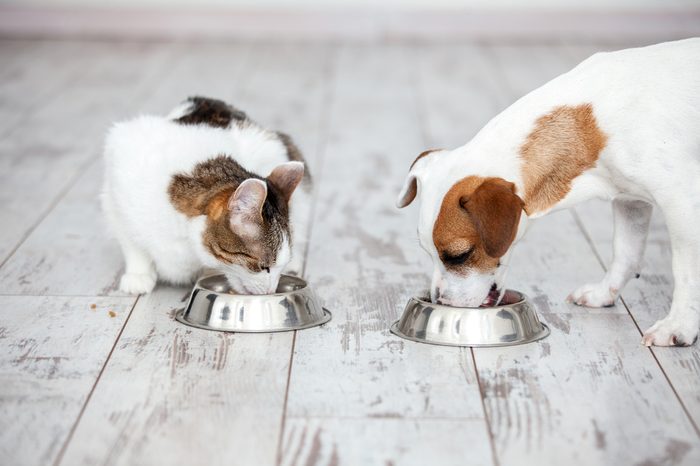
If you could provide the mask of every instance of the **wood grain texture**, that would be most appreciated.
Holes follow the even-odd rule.
[[[160,287],[155,292],[139,301],[80,421],[61,463],[66,465],[89,464],[240,464],[261,465],[273,463],[286,386],[292,333],[234,335],[189,328],[174,320],[175,309],[183,307],[189,289]]]
[[[85,401],[131,309],[133,300],[129,298],[75,298],[15,296],[1,296],[0,301],[0,414],[0,459],[3,464],[19,465],[50,464],[54,461]]]
[[[484,466],[493,464],[488,445],[483,445],[483,420],[445,419],[377,419],[347,418],[319,418],[301,419],[295,418],[287,420],[284,444],[280,465],[285,466],[325,465],[332,466],[386,466],[390,465],[413,466],[438,465],[465,465]]]
[[[417,435],[416,426],[426,419],[449,419],[452,430],[469,433],[474,456],[490,464],[490,450],[477,383],[468,350],[413,344],[395,337],[387,331],[409,297],[427,288],[426,262],[416,243],[412,216],[397,212],[392,206],[411,161],[421,149],[421,131],[406,47],[384,46],[380,47],[345,47],[339,51],[329,137],[320,179],[318,201],[307,269],[309,278],[335,318],[316,332],[298,332],[290,383],[282,464],[303,464],[293,451],[308,452],[308,464],[361,464],[380,464],[384,456],[404,459],[405,438],[412,440],[408,451],[420,451],[424,460],[430,451],[444,464],[463,464],[462,451],[448,435]],[[293,430],[322,416],[321,429],[303,436]],[[329,447],[320,458],[314,454],[318,440]],[[349,438],[357,435],[354,448],[347,446]],[[331,444],[340,445],[334,456]],[[406,438],[395,433],[405,429]]]
[[[564,302],[566,295],[581,284],[599,278],[601,268],[574,222],[566,211],[541,219],[515,251],[509,285],[528,294],[536,305],[541,317],[551,328],[552,334],[543,341],[521,347],[474,350],[487,410],[501,464],[517,464],[520,460],[550,464],[634,464],[648,462],[655,464],[671,450],[678,464],[695,464],[700,458],[700,442],[658,365],[648,350],[640,345],[638,330],[622,305],[601,309],[580,308]]]
[[[622,293],[622,302],[617,306],[626,306],[642,332],[668,314],[672,301],[674,282],[671,267],[672,254],[669,236],[661,212],[657,209],[653,214],[641,276],[638,280],[631,280]],[[651,349],[696,425],[700,425],[700,349],[695,345],[687,348],[667,348],[655,347]],[[596,253],[605,267],[610,265],[612,258],[612,212],[609,203],[594,201],[577,207],[576,211],[583,227],[591,239]],[[604,273],[601,266],[600,279]]]
[[[43,79],[38,76],[57,75],[70,71],[73,75],[51,88],[49,94],[33,107],[29,104],[21,123],[0,139],[0,212],[5,220],[5,226],[0,231],[0,263],[4,262],[34,227],[51,209],[54,203],[74,182],[85,169],[88,162],[100,154],[104,130],[130,100],[137,99],[153,85],[156,73],[161,70],[170,52],[163,47],[129,44],[110,47],[68,43],[55,49],[58,61],[47,60],[59,70],[52,73],[50,66],[32,68],[28,73],[34,78],[25,80],[27,85],[23,90],[31,100],[46,93],[38,83]],[[13,99],[2,107],[21,111]],[[48,49],[44,54],[50,56],[53,48],[39,42]],[[13,95],[21,89],[10,89]],[[53,78],[46,78],[50,84]]]

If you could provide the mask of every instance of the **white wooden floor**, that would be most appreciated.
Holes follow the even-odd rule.
[[[580,284],[600,278],[611,255],[611,215],[606,205],[593,204],[542,219],[517,250],[510,285],[531,295],[553,334],[542,342],[503,349],[467,349],[427,346],[400,340],[387,331],[409,296],[428,287],[430,267],[415,238],[416,209],[398,212],[392,205],[411,161],[423,148],[461,146],[498,110],[595,51],[616,46],[563,44],[535,45],[480,44],[422,45],[394,44],[373,45],[29,42],[0,41],[0,464],[35,464],[369,465],[700,465],[700,347],[663,349],[640,347],[641,331],[667,313],[672,293],[669,243],[661,217],[654,220],[643,276],[624,291],[624,300],[612,309],[589,310],[565,304],[565,296]],[[191,93],[229,99],[261,122],[293,134],[309,159],[317,190],[306,273],[334,317],[328,325],[300,332],[264,335],[218,334],[184,327],[172,319],[189,290],[162,286],[146,297],[125,296],[114,288],[123,269],[120,253],[101,223],[98,203],[101,139],[110,122],[142,112],[164,112]]]

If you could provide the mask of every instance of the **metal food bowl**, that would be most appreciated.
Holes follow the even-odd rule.
[[[254,333],[299,330],[320,325],[331,320],[331,313],[320,306],[314,293],[303,279],[286,275],[281,276],[276,293],[265,295],[243,295],[233,293],[224,275],[216,274],[201,278],[195,284],[187,306],[176,314],[176,319],[180,322],[191,326],[209,330],[232,332],[249,332]]]
[[[508,289],[497,306],[492,307],[464,308],[435,304],[419,298],[411,298],[407,304],[402,316],[391,328],[391,332],[402,338],[423,343],[452,346],[486,347],[507,346],[532,342],[546,337],[550,332],[548,327],[540,322],[534,307],[524,294]]]

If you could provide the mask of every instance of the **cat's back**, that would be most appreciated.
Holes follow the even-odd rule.
[[[237,150],[235,142],[227,130],[201,125],[184,125],[166,117],[150,116],[141,116],[115,124],[108,133],[105,146],[105,156],[106,168],[129,172],[138,178],[151,174],[152,169],[164,175],[179,170],[187,170],[197,163],[222,153],[228,153],[234,155]]]

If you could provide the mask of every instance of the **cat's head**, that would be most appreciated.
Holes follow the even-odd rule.
[[[218,269],[224,272],[234,292],[249,294],[266,294],[275,292],[282,271],[291,259],[291,229],[289,213],[289,200],[303,178],[304,166],[302,162],[289,162],[278,166],[265,178],[250,176],[235,187],[218,189],[214,186],[198,200],[189,189],[188,205],[193,206],[193,200],[198,204],[197,215],[203,217],[204,224],[199,251],[206,266]],[[184,210],[175,203],[179,210]]]

